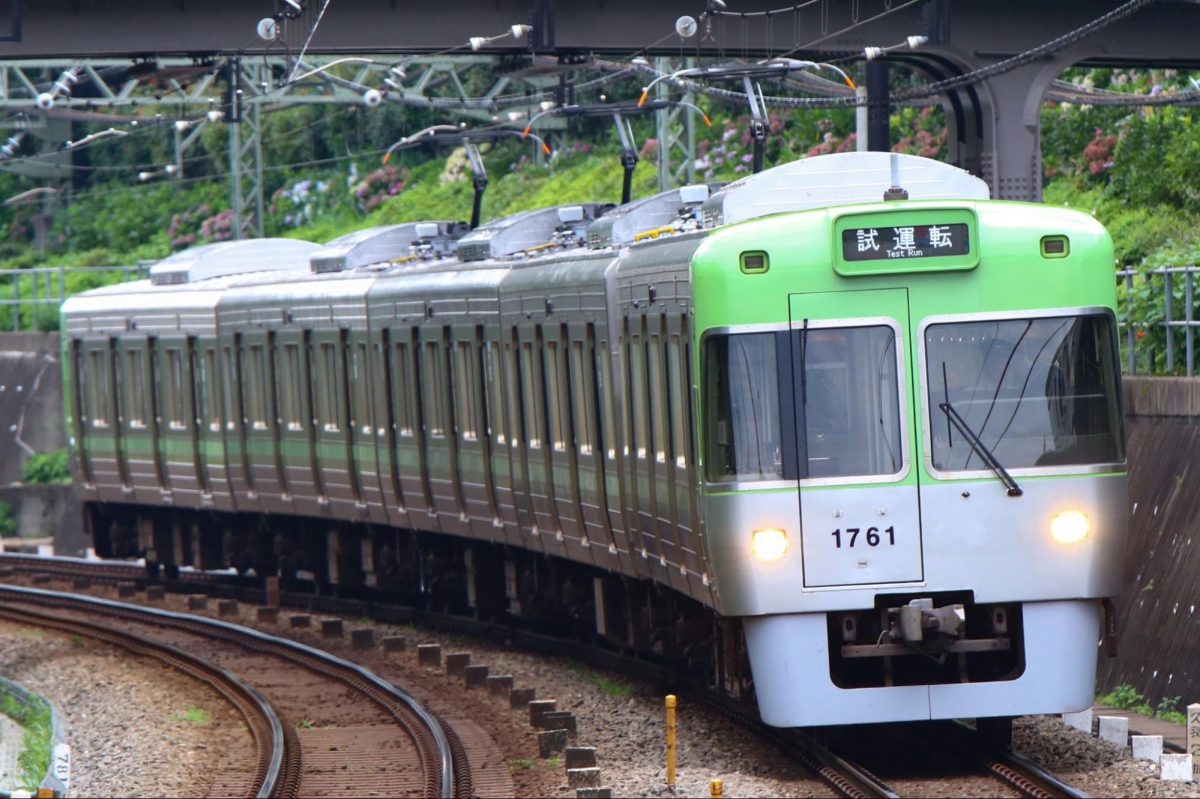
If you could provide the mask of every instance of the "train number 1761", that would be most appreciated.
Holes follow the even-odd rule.
[[[889,546],[895,546],[894,526],[882,529],[875,527],[869,527],[865,529],[856,527],[835,530],[831,533],[836,543],[836,548],[841,548],[845,545],[849,549],[863,542],[870,547],[876,547],[882,544]]]

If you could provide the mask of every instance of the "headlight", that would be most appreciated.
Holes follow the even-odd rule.
[[[1060,512],[1052,519],[1050,530],[1052,538],[1060,543],[1067,544],[1077,543],[1088,537],[1090,530],[1090,521],[1085,513],[1075,510]]]
[[[772,528],[753,531],[752,536],[752,551],[755,557],[761,560],[770,561],[778,559],[787,552],[787,535],[785,530]]]

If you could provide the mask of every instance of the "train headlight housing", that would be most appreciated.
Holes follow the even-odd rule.
[[[786,553],[788,548],[786,531],[778,528],[769,528],[752,531],[752,547],[751,548],[755,557],[764,561],[771,561],[779,559]]]
[[[1050,527],[1051,538],[1060,543],[1067,544],[1078,543],[1086,538],[1090,532],[1090,521],[1084,512],[1074,510],[1068,510],[1060,513],[1053,517]]]

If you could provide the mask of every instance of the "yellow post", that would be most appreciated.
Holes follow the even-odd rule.
[[[722,799],[723,795],[723,781],[718,778],[714,778],[709,782],[710,797],[713,799]]]
[[[669,790],[673,791],[675,787],[676,745],[676,720],[675,716],[676,700],[675,695],[668,695],[665,699],[667,731],[667,786]]]

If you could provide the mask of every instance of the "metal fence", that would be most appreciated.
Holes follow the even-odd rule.
[[[24,324],[25,329],[39,329],[39,323],[47,318],[56,319],[59,307],[72,290],[68,285],[70,275],[82,274],[102,278],[103,283],[113,282],[109,277],[116,274],[118,282],[140,279],[148,275],[149,263],[130,266],[44,267],[24,269],[0,270],[0,319],[6,319],[8,329],[18,333]]]
[[[1193,376],[1196,370],[1196,329],[1200,326],[1195,307],[1196,281],[1200,266],[1170,266],[1144,271],[1125,269],[1116,273],[1125,290],[1118,300],[1119,324],[1123,331],[1123,367],[1127,374],[1182,374]],[[1180,364],[1180,348],[1183,356]],[[1131,320],[1138,315],[1138,321]]]

